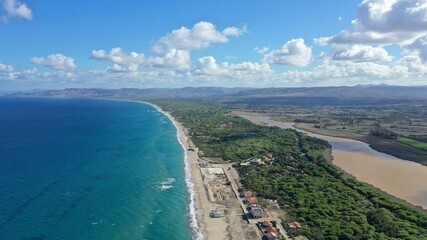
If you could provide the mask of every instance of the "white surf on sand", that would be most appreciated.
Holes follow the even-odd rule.
[[[157,106],[150,103],[144,102],[142,102],[149,105],[153,107],[168,118],[172,123],[175,127],[177,131],[177,138],[184,152],[185,175],[185,180],[187,188],[187,190],[189,194],[189,219],[193,234],[193,239],[196,240],[202,240],[203,236],[198,225],[197,218],[196,219],[195,198],[195,194],[194,185],[191,178],[190,166],[188,160],[187,154],[186,152],[187,150],[185,146],[181,141],[179,137],[180,131],[179,127],[175,124],[174,120],[170,117]]]

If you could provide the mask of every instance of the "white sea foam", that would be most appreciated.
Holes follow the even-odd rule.
[[[162,192],[163,191],[169,189],[173,187],[172,185],[160,185],[159,188]]]
[[[163,114],[168,117],[175,127],[177,131],[177,138],[184,152],[185,175],[185,180],[187,188],[187,190],[189,194],[189,217],[190,225],[192,229],[193,233],[193,239],[196,240],[202,240],[203,236],[198,225],[197,218],[196,219],[195,198],[195,194],[194,185],[191,179],[191,173],[185,146],[181,141],[179,137],[180,131],[179,127],[176,125],[174,121],[157,106],[150,103],[145,103],[152,106],[156,109]]]
[[[181,141],[179,137],[179,133],[180,129],[170,117],[157,106],[147,102],[136,101],[128,100],[123,101],[137,102],[146,104],[151,106],[170,120],[175,127],[177,131],[177,138],[184,151],[185,176],[185,180],[187,188],[189,195],[189,219],[193,234],[192,238],[195,240],[202,240],[203,236],[198,225],[196,216],[195,201],[195,194],[194,185],[191,179],[191,172],[186,151],[187,150],[185,146]]]
[[[173,183],[174,181],[175,183],[175,178],[165,178],[159,183],[162,185],[169,185]]]

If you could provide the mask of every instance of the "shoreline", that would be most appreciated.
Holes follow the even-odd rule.
[[[188,142],[189,140],[183,129],[183,126],[168,112],[163,111],[160,107],[149,102],[137,101],[137,102],[149,105],[151,106],[164,115],[172,122],[177,131],[177,139],[181,146],[184,152],[185,178],[187,189],[189,196],[189,217],[190,227],[192,231],[192,239],[197,240],[202,240],[205,236],[202,234],[204,226],[203,225],[199,218],[198,220],[197,212],[200,211],[200,201],[197,201],[196,194],[195,183],[193,179],[192,169],[190,161],[192,160],[189,156],[187,150],[189,146]]]
[[[151,106],[169,118],[169,119],[174,125],[177,130],[177,137],[179,142],[183,148],[184,152],[184,156],[186,177],[186,182],[190,199],[189,208],[190,206],[190,223],[192,230],[192,239],[198,240],[205,239],[230,239],[229,226],[225,218],[211,218],[209,214],[213,210],[217,209],[219,205],[211,202],[208,195],[204,180],[204,177],[200,168],[199,169],[198,154],[198,150],[188,136],[183,125],[178,121],[168,112],[163,110],[158,106],[154,104],[146,102],[140,102]],[[191,147],[195,151],[188,151]]]

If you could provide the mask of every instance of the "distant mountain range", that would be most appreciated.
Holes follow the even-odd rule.
[[[60,90],[54,90],[30,92],[18,92],[7,96],[34,97],[61,97],[106,98],[137,99],[166,99],[170,98],[179,99],[203,98],[213,100],[221,99],[229,101],[238,101],[248,99],[261,99],[265,98],[272,99],[277,99],[316,98],[320,99],[324,98],[341,99],[390,99],[423,100],[427,100],[427,86],[401,86],[379,85],[359,85],[350,87],[346,86],[332,87],[311,87],[289,88],[233,88],[211,87],[191,87],[172,89],[174,88],[162,88],[140,89],[133,88],[113,89],[86,89],[72,88]]]

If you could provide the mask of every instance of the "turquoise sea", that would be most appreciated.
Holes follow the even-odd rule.
[[[150,105],[132,102],[103,100],[74,99],[0,98],[0,239],[34,240],[69,239],[191,239],[193,234],[190,222],[189,195],[185,178],[184,150],[177,139],[176,129],[168,118]]]

